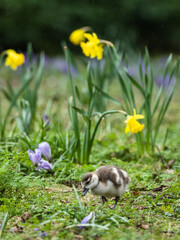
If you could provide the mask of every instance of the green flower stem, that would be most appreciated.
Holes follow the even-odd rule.
[[[91,150],[93,143],[95,137],[99,126],[101,122],[102,118],[109,114],[120,113],[127,114],[127,113],[121,110],[110,110],[112,111],[107,111],[103,113],[96,124],[95,128],[92,135],[90,143],[90,149],[89,149],[91,153]]]
[[[72,107],[72,122],[76,138],[77,142],[77,158],[80,159],[81,159],[81,153],[80,138],[79,129],[79,125],[77,113]],[[76,107],[76,103],[75,94],[74,86],[71,72],[70,67],[70,61],[69,52],[66,46],[64,48],[66,60],[68,67],[68,75],[70,82],[71,91],[72,95],[72,101],[74,106]]]
[[[82,163],[88,164],[89,163],[90,151],[90,143],[91,127],[91,121],[88,121],[85,128],[84,140],[83,149],[83,154],[82,154],[83,156]]]
[[[151,117],[150,100],[148,95],[145,100],[146,116],[146,125],[147,129],[146,134],[146,149],[148,153],[150,153],[150,149],[152,141],[152,124],[151,119],[152,119]]]

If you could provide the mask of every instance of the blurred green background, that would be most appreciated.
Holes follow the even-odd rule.
[[[0,0],[0,50],[11,48],[25,50],[28,42],[32,42],[35,51],[44,50],[51,55],[55,55],[62,52],[60,44],[62,40],[68,41],[69,34],[75,29],[84,26],[91,26],[100,38],[109,40],[113,42],[120,40],[121,47],[124,49],[130,48],[135,49],[144,48],[145,44],[153,53],[166,53],[171,52],[180,53],[180,47],[179,41],[180,37],[180,0],[133,0],[83,0]]]

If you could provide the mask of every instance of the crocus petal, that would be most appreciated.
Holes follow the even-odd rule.
[[[50,160],[51,158],[51,150],[50,146],[47,142],[43,142],[39,144],[38,148],[41,152],[41,153],[46,159]]]
[[[50,120],[48,115],[46,114],[44,114],[43,118],[45,126],[48,126],[50,124]]]
[[[43,232],[39,234],[40,237],[44,237],[48,235],[47,234],[46,232]]]
[[[89,222],[92,217],[94,216],[94,212],[92,211],[89,215],[84,218],[83,219],[81,222],[81,224],[85,224]],[[85,228],[83,227],[85,226],[81,226],[81,227],[78,228],[80,229]]]
[[[35,163],[39,163],[39,162],[41,158],[41,151],[39,149],[35,149],[35,153],[34,158]]]
[[[30,150],[28,150],[28,155],[30,153],[34,154],[34,151]]]
[[[40,162],[41,158],[41,151],[39,149],[35,149],[35,152],[31,151],[33,150],[28,150],[29,159],[31,160],[34,165],[36,165]]]
[[[52,168],[52,164],[47,161],[43,159],[41,159],[39,163],[37,168],[35,169],[37,170],[42,169],[47,170],[51,170]]]
[[[39,229],[38,228],[34,228],[34,231],[39,231]]]

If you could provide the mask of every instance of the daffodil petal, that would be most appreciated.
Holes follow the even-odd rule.
[[[126,133],[130,132],[130,129],[128,124],[125,129],[125,133]]]
[[[97,57],[98,60],[102,59],[103,53],[103,44],[99,44],[100,41],[95,33],[94,33],[91,35],[90,33],[86,33],[85,32],[84,37],[89,40],[86,42],[82,42],[80,45],[80,46],[82,49],[82,50],[86,57],[87,56],[91,58],[93,58]]]
[[[137,119],[144,119],[144,117],[145,116],[141,115],[138,114],[134,116],[136,120]]]

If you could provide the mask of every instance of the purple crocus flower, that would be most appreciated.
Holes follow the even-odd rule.
[[[39,231],[39,229],[38,228],[34,228],[34,231]]]
[[[35,169],[37,170],[41,169],[50,170],[52,169],[52,164],[47,161],[43,159],[41,159],[39,163],[37,168]]]
[[[50,146],[47,142],[43,142],[39,144],[38,148],[41,152],[41,153],[46,159],[50,160],[51,158],[51,150]]]
[[[25,61],[24,65],[27,66],[29,65],[29,56],[27,52],[25,52],[23,53],[25,57]],[[32,63],[36,63],[37,61],[37,54],[33,54],[32,59]]]
[[[133,77],[137,76],[138,74],[138,70],[136,66],[132,64],[128,66],[128,74]]]
[[[91,66],[94,70],[98,70],[99,69],[101,73],[103,73],[105,65],[105,63],[103,59],[99,61],[100,60],[94,59],[90,59]]]
[[[157,76],[155,79],[156,83],[159,87],[163,86],[163,88],[167,88],[169,86],[173,87],[175,83],[176,79],[174,76],[170,81],[170,76],[168,75],[167,74],[163,80],[163,76]]]
[[[31,151],[33,150],[28,150],[29,159],[31,160],[34,165],[36,165],[40,162],[41,158],[41,151],[39,149],[35,149],[35,152]]]
[[[81,224],[85,224],[89,222],[92,217],[94,216],[94,212],[92,211],[89,215],[84,218],[83,219],[81,222]],[[84,227],[84,226],[80,226],[79,229],[85,228]]]
[[[45,126],[48,126],[50,124],[50,120],[48,115],[46,114],[44,114],[43,117],[44,122]]]
[[[56,69],[61,71],[62,73],[67,74],[68,72],[68,67],[66,62],[64,58],[58,57],[54,58],[49,59],[49,63],[48,66],[50,66]],[[70,65],[71,74],[74,75],[78,74],[77,73],[77,72],[73,65]]]
[[[47,235],[47,233],[43,231],[43,232],[38,235],[41,237],[46,237]]]
[[[157,59],[157,65],[161,68],[163,69],[168,59],[168,56],[163,56]]]

